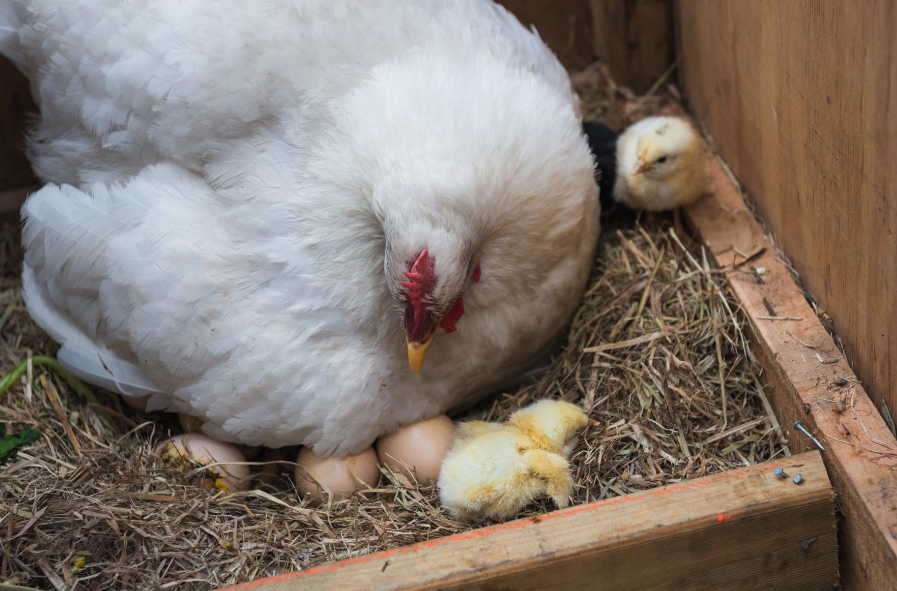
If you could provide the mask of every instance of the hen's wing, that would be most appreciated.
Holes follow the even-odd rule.
[[[111,0],[6,0],[0,7],[0,52],[14,61],[31,80],[33,93],[41,108],[41,119],[34,132],[32,145],[36,170],[45,180],[78,184],[123,178],[165,158],[197,171],[205,154],[225,139],[245,136],[270,118],[294,93],[295,72],[288,53],[280,50],[291,31],[286,23],[302,18],[290,2],[268,2],[264,8],[236,0],[197,2],[177,0],[149,0],[142,2]]]
[[[95,185],[85,192],[70,186],[48,185],[30,197],[23,208],[25,259],[24,269],[26,302],[32,315],[55,339],[72,353],[67,360],[84,371],[92,371],[86,364],[97,358],[110,367],[110,374],[139,374],[137,366],[152,367],[156,386],[167,391],[197,379],[233,350],[235,333],[221,330],[229,299],[239,297],[239,279],[228,276],[226,269],[248,263],[234,247],[234,241],[212,213],[219,206],[226,207],[225,199],[192,173],[174,165],[164,164],[148,168],[126,184]],[[154,382],[136,384],[149,390]],[[128,387],[116,388],[128,394]]]

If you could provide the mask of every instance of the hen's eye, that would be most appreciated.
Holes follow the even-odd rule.
[[[668,158],[667,156],[663,156],[657,160],[658,163],[662,163],[666,162]]]

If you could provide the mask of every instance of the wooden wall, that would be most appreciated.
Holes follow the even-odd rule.
[[[884,399],[893,413],[897,412],[897,95],[897,2],[886,0],[843,1],[832,0],[679,0],[677,6],[682,63],[680,77],[692,109],[706,126],[722,154],[771,227],[818,304],[829,313],[852,365],[878,407]],[[807,363],[815,363],[809,350]]]
[[[644,94],[668,69],[674,61],[675,55],[674,43],[673,0],[591,0],[591,6],[595,54],[606,61],[616,82],[631,89],[638,94]]]
[[[510,10],[525,26],[534,25],[540,36],[568,69],[576,70],[583,69],[594,61],[591,12],[589,0],[495,0]],[[610,0],[598,0],[604,2]]]

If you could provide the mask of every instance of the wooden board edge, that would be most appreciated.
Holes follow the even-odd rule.
[[[662,589],[673,581],[677,589],[720,588],[738,588],[743,590],[829,588],[838,580],[837,549],[833,491],[818,451],[777,461],[789,474],[803,473],[806,482],[800,485],[775,477],[772,464],[756,465],[664,487],[557,511],[537,519],[523,519],[410,546],[364,556],[232,587],[230,591],[285,591],[327,589],[353,590],[520,589]]]
[[[0,215],[17,215],[28,196],[39,189],[40,185],[29,185],[24,187],[0,191]]]
[[[685,211],[687,219],[719,266],[726,269],[726,275],[748,321],[754,352],[764,370],[764,379],[770,386],[769,397],[793,451],[816,448],[811,439],[793,427],[797,420],[819,440],[826,450],[821,454],[837,492],[842,518],[840,526],[844,584],[853,591],[893,589],[897,582],[897,442],[842,355],[743,200],[742,195],[717,158],[708,154],[706,165],[709,193]]]

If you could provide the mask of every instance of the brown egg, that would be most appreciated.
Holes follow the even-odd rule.
[[[202,429],[203,421],[200,419],[191,415],[180,413],[178,416],[181,427],[185,433],[202,433]]]
[[[445,415],[440,415],[431,419],[400,428],[397,432],[381,437],[376,443],[377,454],[381,463],[389,467],[395,472],[415,477],[420,484],[428,484],[438,480],[441,464],[452,443],[454,431],[454,423]]]
[[[145,413],[148,401],[151,395],[144,396],[140,397],[135,397],[124,395],[120,396],[124,402],[129,406],[134,409],[139,411]]]
[[[201,473],[206,476],[205,483],[222,490],[244,490],[248,489],[250,471],[245,458],[235,445],[216,441],[204,435],[192,433],[175,436],[159,445],[157,452],[164,463],[188,471],[194,471],[199,465],[220,464]]]
[[[298,455],[295,473],[297,489],[303,498],[309,497],[314,502],[321,502],[327,499],[327,492],[315,483],[315,479],[332,492],[334,500],[340,500],[349,497],[355,491],[377,486],[380,474],[376,451],[371,446],[358,455],[341,458],[332,457],[326,458],[317,455],[309,448],[303,447]]]

